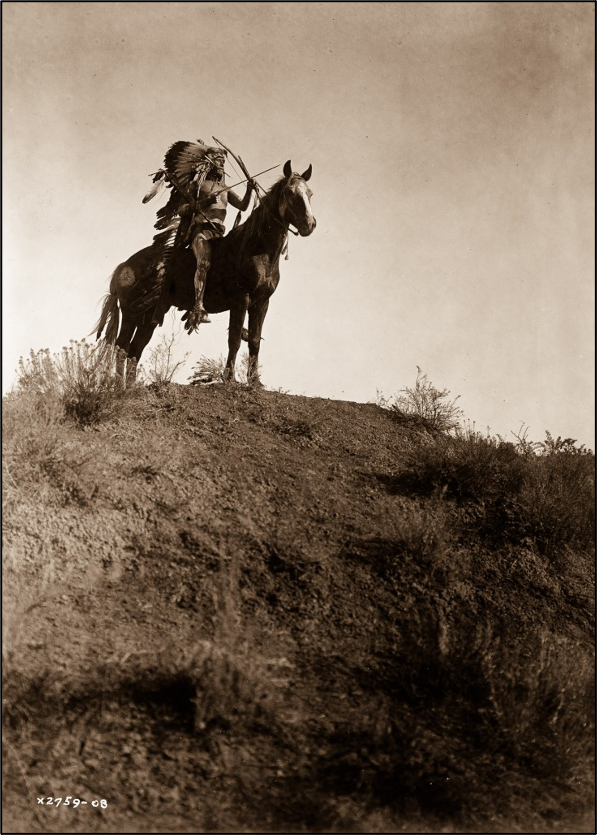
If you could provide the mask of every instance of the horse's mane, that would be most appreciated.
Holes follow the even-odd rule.
[[[282,177],[268,190],[262,199],[261,203],[257,205],[247,219],[234,230],[229,233],[227,237],[235,235],[242,236],[243,243],[242,244],[243,248],[248,239],[260,236],[263,230],[264,224],[268,217],[274,216],[278,220],[278,207],[281,194],[284,188],[289,181],[287,177]]]

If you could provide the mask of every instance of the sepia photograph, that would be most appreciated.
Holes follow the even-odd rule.
[[[585,2],[4,2],[2,13],[3,280],[2,285],[2,833],[595,833],[595,725],[595,5]]]

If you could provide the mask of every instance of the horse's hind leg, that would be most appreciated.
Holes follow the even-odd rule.
[[[116,369],[119,376],[124,377],[124,370],[125,360],[129,355],[129,351],[134,332],[135,332],[136,324],[129,321],[123,316],[119,334],[115,344],[118,350],[116,361]]]
[[[127,369],[127,380],[135,380],[137,365],[141,356],[143,351],[151,339],[156,327],[155,322],[138,326],[128,352],[129,357],[129,361]]]

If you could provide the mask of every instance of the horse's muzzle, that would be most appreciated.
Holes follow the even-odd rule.
[[[310,221],[298,227],[298,231],[300,236],[305,237],[309,236],[314,230],[316,226],[316,219],[313,217]]]

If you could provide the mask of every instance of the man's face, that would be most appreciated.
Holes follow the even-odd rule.
[[[216,172],[219,176],[223,176],[224,172],[225,158],[223,154],[218,154],[213,157],[214,163],[214,167]]]
[[[210,163],[214,170],[223,172],[226,159],[225,153],[220,148],[209,148],[205,156],[206,160]]]

